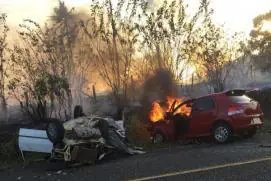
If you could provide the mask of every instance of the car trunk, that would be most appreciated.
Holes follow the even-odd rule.
[[[257,103],[259,102],[253,101],[249,103],[243,103],[241,104],[245,111],[245,114],[248,115],[256,115],[261,114],[262,110],[261,112],[260,105]]]
[[[262,114],[262,111],[260,107],[260,104],[256,101],[252,99],[245,95],[232,95],[228,97],[233,103],[242,107],[244,111],[245,114],[251,116]]]

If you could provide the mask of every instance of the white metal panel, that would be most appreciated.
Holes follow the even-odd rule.
[[[41,130],[32,129],[20,128],[19,133],[19,135],[24,136],[35,137],[44,138],[48,138],[46,132],[47,131]]]
[[[19,134],[19,147],[21,151],[39,152],[44,153],[51,153],[53,146],[52,142],[47,138],[46,131],[41,130],[27,129],[20,129]]]

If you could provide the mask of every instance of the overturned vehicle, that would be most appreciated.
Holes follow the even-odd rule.
[[[54,144],[51,156],[51,160],[61,160],[67,163],[72,165],[77,164],[91,164],[95,163],[110,154],[115,152],[122,153],[129,155],[140,154],[144,153],[141,148],[133,146],[126,137],[124,128],[118,124],[115,120],[109,117],[91,116],[84,116],[64,122],[63,123],[57,120],[51,121],[48,125],[46,131],[49,140]]]

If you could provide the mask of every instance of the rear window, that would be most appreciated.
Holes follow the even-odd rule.
[[[243,95],[241,96],[228,96],[230,100],[236,103],[249,103],[251,100],[251,98],[247,97],[249,96]]]

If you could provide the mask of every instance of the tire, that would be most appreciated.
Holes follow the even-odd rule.
[[[152,144],[160,144],[164,142],[165,141],[165,137],[161,131],[157,131],[154,135],[153,138],[152,142],[154,143]]]
[[[249,130],[241,136],[244,136],[242,137],[246,139],[251,138],[256,134],[257,130],[257,128],[254,128]]]
[[[214,126],[212,130],[213,137],[216,142],[222,144],[222,143],[226,143],[230,141],[232,134],[232,130],[230,126],[228,124],[224,123],[220,123],[215,125]]]
[[[63,138],[64,138],[65,130],[63,126],[61,121],[56,119],[53,121],[51,120],[47,125],[46,131],[48,139],[55,145],[56,144],[62,142]]]
[[[74,119],[85,116],[85,114],[84,114],[82,106],[78,105],[76,105],[74,109]]]

